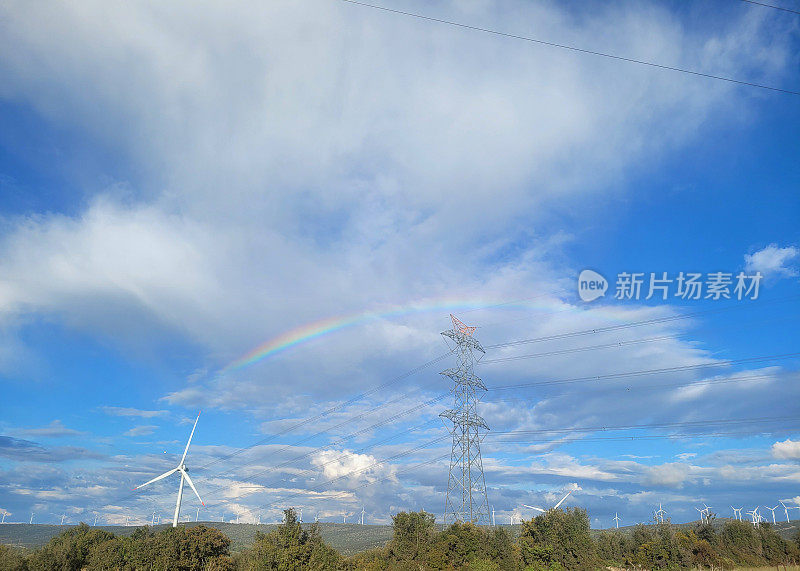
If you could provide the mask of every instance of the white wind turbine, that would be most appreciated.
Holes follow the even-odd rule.
[[[172,475],[177,472],[180,472],[181,478],[177,498],[175,511],[173,521],[173,527],[177,527],[178,523],[184,484],[186,481],[199,499],[204,507],[205,505],[188,474],[188,470],[185,464],[185,461],[188,451],[200,414],[199,412],[196,419],[182,457],[176,468],[170,470],[139,486],[133,489],[139,489],[152,483]]]
[[[775,510],[780,506],[770,507],[765,506],[765,509],[770,510],[772,514],[773,524],[776,524],[775,514]]]
[[[659,503],[659,508],[660,509],[655,512],[656,517],[659,521],[659,522],[663,523],[663,516],[667,514],[667,513],[663,508],[661,503]]]
[[[699,512],[700,516],[700,521],[702,524],[705,520],[705,510],[700,508],[695,507],[695,509]]]
[[[567,494],[551,509],[556,510],[569,496],[573,490],[567,491]],[[524,504],[523,503],[523,507],[524,507],[538,511],[544,513],[549,510],[547,510],[537,507]]]
[[[615,512],[615,517],[612,519],[614,520],[616,525],[616,529],[620,528],[619,527],[619,523],[620,519],[617,512]]]
[[[779,500],[779,502],[784,509],[787,522],[787,524],[790,520],[789,515],[789,508],[785,505],[783,501]]]

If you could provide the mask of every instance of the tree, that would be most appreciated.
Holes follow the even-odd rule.
[[[296,569],[335,569],[341,566],[342,560],[340,554],[322,541],[317,523],[308,530],[304,530],[299,522],[293,509],[284,510],[285,517],[284,522],[275,530],[267,534],[257,533],[253,547],[236,559],[239,566],[253,571],[270,569],[290,571]]]
[[[552,509],[536,517],[532,520],[523,522],[519,541],[522,559],[525,565],[536,565],[552,566],[555,562],[567,569],[586,569],[595,567],[597,563],[597,556],[594,543],[591,539],[587,512],[579,507],[570,510]]]

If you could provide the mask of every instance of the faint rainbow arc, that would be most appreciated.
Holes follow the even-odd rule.
[[[476,309],[487,305],[487,301],[483,300],[479,302],[457,301],[438,302],[430,304],[401,306],[377,311],[363,312],[342,316],[329,317],[302,325],[273,337],[232,362],[223,368],[223,372],[233,371],[253,364],[263,359],[300,344],[349,327],[373,320],[409,314],[440,310]]]
[[[562,292],[552,292],[524,300],[513,301],[448,299],[440,299],[432,302],[393,306],[379,310],[360,312],[342,316],[334,316],[307,323],[282,333],[266,341],[222,368],[221,373],[229,372],[243,368],[288,349],[331,333],[372,320],[433,311],[468,311],[494,308],[538,310],[553,312],[569,311],[580,312],[590,308],[571,304],[555,295]],[[621,322],[625,320],[622,308],[611,306],[596,306],[591,308],[593,312],[599,312],[608,319]],[[539,299],[535,303],[531,299]]]

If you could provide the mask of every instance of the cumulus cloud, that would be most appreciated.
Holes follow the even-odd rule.
[[[669,463],[651,467],[647,470],[644,481],[649,485],[673,487],[681,487],[689,478],[691,469],[689,465],[682,463]]]
[[[775,442],[771,448],[772,455],[776,458],[783,459],[800,459],[800,441],[794,441],[788,438],[784,441]]]
[[[800,258],[800,248],[793,246],[780,247],[776,244],[770,244],[764,248],[753,253],[745,255],[745,269],[749,272],[753,273],[758,272],[765,276],[782,276],[791,277],[799,275],[796,263]]]
[[[359,454],[348,451],[324,450],[314,456],[311,463],[320,468],[324,476],[329,480],[344,479],[348,482],[365,482],[373,481],[391,474],[392,468],[379,462],[374,456],[366,454]]]

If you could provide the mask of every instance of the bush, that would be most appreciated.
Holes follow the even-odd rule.
[[[257,533],[253,547],[234,560],[239,568],[255,571],[271,569],[276,570],[315,569],[336,569],[342,566],[343,561],[338,552],[323,542],[316,523],[307,531],[302,528],[293,509],[284,510],[285,517],[284,522],[275,530],[267,534]]]

